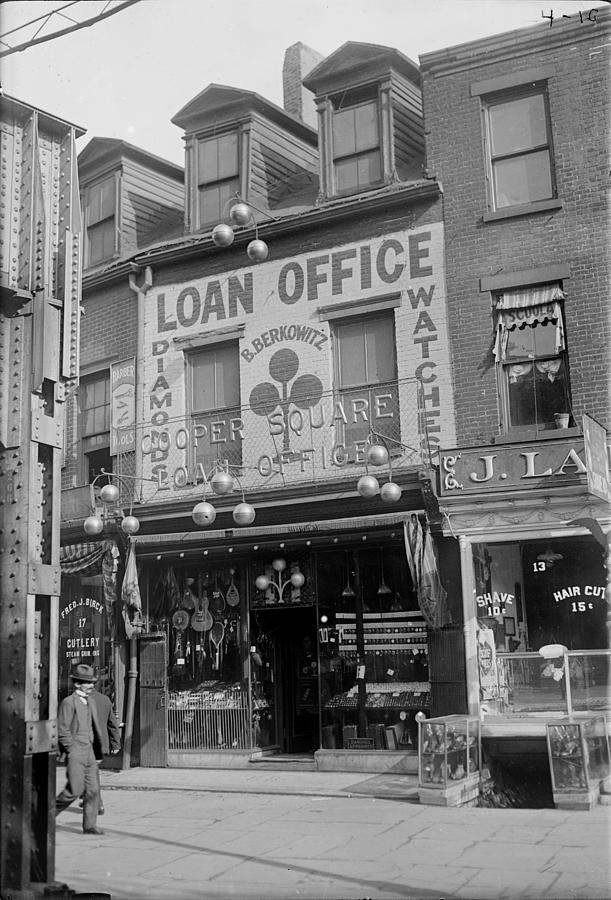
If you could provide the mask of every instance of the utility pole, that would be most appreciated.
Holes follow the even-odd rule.
[[[28,900],[49,890],[55,874],[55,773],[57,746],[58,613],[60,589],[60,511],[61,469],[64,444],[64,408],[67,392],[77,384],[81,285],[81,224],[75,141],[84,131],[64,121],[5,95],[0,101],[2,206],[0,232],[0,597],[0,745],[2,772],[0,783],[0,896],[5,900]],[[56,897],[62,890],[55,884]]]

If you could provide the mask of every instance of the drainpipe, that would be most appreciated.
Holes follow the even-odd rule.
[[[142,433],[144,422],[144,311],[146,294],[152,285],[152,267],[146,266],[144,273],[144,280],[141,288],[136,283],[136,272],[129,273],[129,287],[136,296],[137,300],[137,330],[136,365],[136,473],[142,473]],[[131,636],[129,646],[129,660],[127,702],[122,761],[122,771],[130,768],[135,709],[136,693],[138,674],[138,665],[137,638]]]

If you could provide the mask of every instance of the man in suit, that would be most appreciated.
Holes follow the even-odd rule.
[[[93,668],[80,662],[70,676],[74,684],[74,692],[61,702],[58,718],[58,737],[60,750],[65,752],[67,760],[67,779],[65,787],[56,799],[56,815],[67,807],[78,797],[83,796],[83,833],[96,835],[104,833],[96,825],[99,812],[100,794],[98,760],[111,753],[117,753],[120,748],[118,727],[109,726],[108,707],[110,700],[97,692],[93,693],[96,679]]]
[[[94,742],[94,750],[98,763],[102,762],[105,755],[113,755],[119,752],[121,744],[120,727],[109,698],[93,687],[88,697],[89,703],[94,705],[98,714],[98,719],[101,725],[102,734],[107,733],[110,747],[104,750],[98,742]],[[99,785],[99,802],[98,815],[103,815],[105,811],[101,795],[101,788]],[[84,798],[78,803],[81,809],[84,805]]]

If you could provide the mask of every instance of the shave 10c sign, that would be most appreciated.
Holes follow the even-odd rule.
[[[244,482],[252,485],[272,476],[295,481],[331,477],[338,467],[363,463],[368,429],[391,434],[418,454],[426,434],[433,449],[454,435],[443,261],[443,232],[441,223],[418,230],[395,233],[369,241],[266,263],[218,277],[179,284],[148,292],[145,320],[145,421],[141,443],[145,474],[157,480],[159,491],[186,488],[202,480],[202,445],[221,459],[240,460]],[[344,323],[389,316],[396,349],[396,365],[390,377],[373,376],[359,388],[337,391],[337,331]],[[238,347],[235,355],[240,403],[192,419],[188,395],[188,353],[209,354],[231,342]],[[377,371],[395,354],[378,350]],[[406,464],[419,463],[407,452]]]

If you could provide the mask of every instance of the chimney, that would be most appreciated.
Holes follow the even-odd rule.
[[[302,81],[313,68],[325,58],[321,54],[298,41],[288,48],[285,53],[283,67],[283,85],[284,107],[286,111],[296,116],[312,127],[317,128],[317,115],[312,92],[303,87]]]

